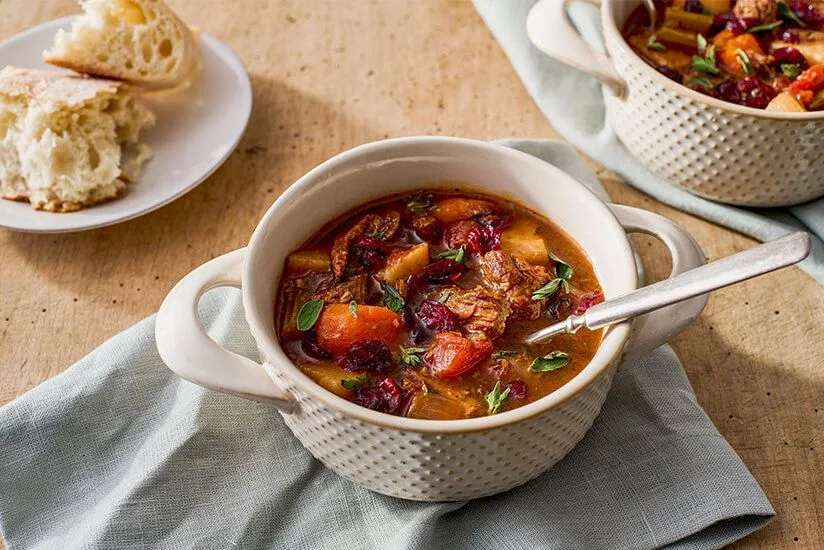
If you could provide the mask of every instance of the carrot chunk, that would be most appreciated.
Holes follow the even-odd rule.
[[[466,220],[478,215],[491,213],[496,210],[496,205],[490,201],[470,198],[457,197],[455,198],[448,198],[437,201],[436,207],[431,213],[434,217],[443,223],[450,223],[462,220]]]
[[[439,377],[451,377],[459,375],[468,371],[490,355],[494,349],[493,344],[486,338],[471,340],[456,332],[443,332],[436,335],[425,357],[427,363],[433,375]]]
[[[400,316],[385,307],[362,305],[357,305],[357,317],[353,316],[348,304],[329,304],[323,310],[316,325],[318,345],[333,354],[342,354],[355,342],[367,340],[379,340],[390,346],[394,343],[403,330]]]

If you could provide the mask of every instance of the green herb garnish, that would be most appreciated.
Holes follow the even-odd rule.
[[[715,46],[713,45],[706,48],[704,57],[696,55],[692,57],[692,67],[703,73],[715,76],[721,74],[717,67],[715,53]]]
[[[435,208],[433,201],[435,196],[431,193],[422,192],[411,196],[407,204],[408,209],[414,212],[423,212],[431,210]]]
[[[706,50],[708,43],[706,39],[703,35],[699,34],[697,34],[696,39],[696,43],[697,49],[699,53],[703,53]]]
[[[565,281],[571,280],[573,273],[573,268],[568,264],[553,254],[554,253],[549,252],[549,255],[552,260],[556,262],[555,269],[557,277]]]
[[[382,286],[384,292],[383,301],[386,306],[393,312],[398,312],[404,307],[405,303],[404,299],[399,294],[394,287],[384,280]]]
[[[370,379],[368,374],[359,375],[352,379],[341,379],[341,385],[346,389],[354,392],[359,390],[363,388],[368,384]]]
[[[417,365],[421,363],[421,357],[419,357],[419,354],[423,353],[427,350],[424,348],[413,347],[409,348],[399,347],[400,355],[399,362],[404,365],[411,366]]]
[[[451,295],[451,292],[443,292],[437,301],[442,304],[446,304],[446,303]]]
[[[386,236],[384,232],[377,230],[371,230],[373,231],[366,232],[365,235],[371,237],[376,238],[382,240]]]
[[[805,27],[806,23],[799,18],[784,2],[779,1],[777,4],[777,9],[779,16],[783,19],[788,20],[796,24],[801,27]]]
[[[797,78],[802,72],[800,68],[797,64],[781,64],[780,68],[784,74],[790,78]]]
[[[320,299],[316,299],[305,302],[297,314],[296,321],[297,328],[302,331],[306,331],[312,328],[316,322],[324,305],[324,300]]]
[[[749,28],[746,32],[753,33],[769,31],[774,29],[783,24],[783,21],[776,21],[771,23],[766,23]]]
[[[532,300],[535,301],[543,300],[555,292],[559,286],[563,286],[565,292],[568,292],[569,286],[566,280],[559,278],[555,278],[545,285],[532,293]]]
[[[449,250],[445,252],[441,253],[437,255],[437,259],[448,259],[453,260],[460,263],[464,263],[465,257],[466,246],[462,245],[457,249]]]
[[[735,50],[736,56],[740,64],[747,75],[751,76],[755,75],[755,71],[752,66],[749,58],[747,54],[740,48]]]
[[[536,372],[549,372],[566,366],[569,362],[569,356],[567,353],[559,351],[554,351],[534,360],[530,366],[530,370]]]
[[[486,394],[486,401],[488,404],[488,409],[490,414],[495,414],[499,409],[510,393],[510,388],[506,387],[502,392],[500,389],[500,382],[496,382],[496,384],[492,391]]]
[[[701,77],[703,78],[695,78],[691,79],[691,83],[696,86],[698,86],[711,91],[714,87],[712,83],[709,79]]]
[[[659,51],[667,51],[667,47],[663,44],[658,41],[657,35],[653,33],[649,37],[647,41],[647,47],[654,50]]]
[[[517,351],[505,350],[500,350],[495,352],[490,356],[494,359],[499,359],[517,355],[518,353]]]
[[[353,318],[357,318],[358,316],[357,303],[355,300],[351,300],[349,304],[349,311]]]

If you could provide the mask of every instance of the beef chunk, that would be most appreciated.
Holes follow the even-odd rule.
[[[353,241],[360,235],[379,235],[382,240],[391,239],[397,232],[400,226],[400,214],[395,211],[390,211],[383,214],[368,214],[364,216],[346,232],[336,238],[331,251],[331,259],[332,271],[337,281],[342,279],[348,263]]]
[[[444,239],[447,245],[452,249],[456,249],[468,243],[468,234],[480,226],[478,223],[470,220],[464,220],[453,223],[449,225],[445,233]]]
[[[348,303],[353,300],[359,303],[364,303],[368,292],[368,274],[361,274],[349,278],[346,282],[340,283],[318,293],[314,298],[321,298],[327,303]]]
[[[510,304],[501,296],[495,295],[483,286],[479,285],[467,291],[458,287],[452,287],[447,290],[449,296],[445,304],[464,324],[465,328],[471,332],[481,332],[491,339],[495,338],[504,332],[507,319],[510,313]]]
[[[534,320],[540,317],[545,306],[546,299],[538,301],[532,301],[532,294],[551,280],[551,276],[544,267],[533,265],[519,258],[501,250],[487,252],[481,259],[481,272],[484,285],[494,293],[502,295],[509,302],[511,309],[510,319],[517,320]]]
[[[764,23],[775,21],[777,12],[777,4],[776,0],[737,0],[733,11],[736,17],[743,18],[754,18]]]
[[[436,242],[441,236],[443,232],[443,228],[440,222],[432,215],[424,212],[425,213],[417,213],[413,215],[410,222],[410,226],[414,229],[418,237],[427,242]]]

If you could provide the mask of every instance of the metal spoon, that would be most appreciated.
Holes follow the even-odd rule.
[[[643,3],[649,14],[650,22],[650,31],[653,32],[656,30],[657,21],[658,21],[657,9],[654,3],[654,0],[643,0]]]
[[[613,324],[686,300],[690,298],[795,264],[807,257],[810,251],[811,241],[807,233],[800,231],[710,263],[591,307],[581,315],[573,315],[562,321],[530,334],[526,339],[527,343],[537,343],[565,333],[574,333],[582,327],[593,330]]]

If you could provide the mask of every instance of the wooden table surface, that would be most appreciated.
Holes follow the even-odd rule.
[[[489,139],[504,137],[553,137],[558,136],[524,90],[506,58],[468,0],[385,1],[301,0],[243,0],[230,9],[224,0],[170,0],[182,19],[223,39],[247,64],[254,90],[254,107],[248,130],[236,151],[212,177],[187,195],[156,212],[110,228],[65,235],[31,235],[0,230],[0,406],[70,366],[108,338],[155,312],[170,287],[190,270],[223,253],[245,245],[259,218],[289,183],[325,159],[355,145],[392,136],[434,134]],[[824,548],[824,339],[824,289],[797,269],[788,269],[714,294],[699,320],[673,342],[703,407],[755,476],[779,514],[772,524],[737,544],[735,548]],[[693,234],[712,260],[755,245],[751,239],[659,204],[592,163],[615,202],[651,209],[672,218]],[[77,10],[73,0],[7,0],[0,5],[0,39]],[[666,274],[670,264],[662,245],[641,237],[642,256],[649,272],[658,279]]]

